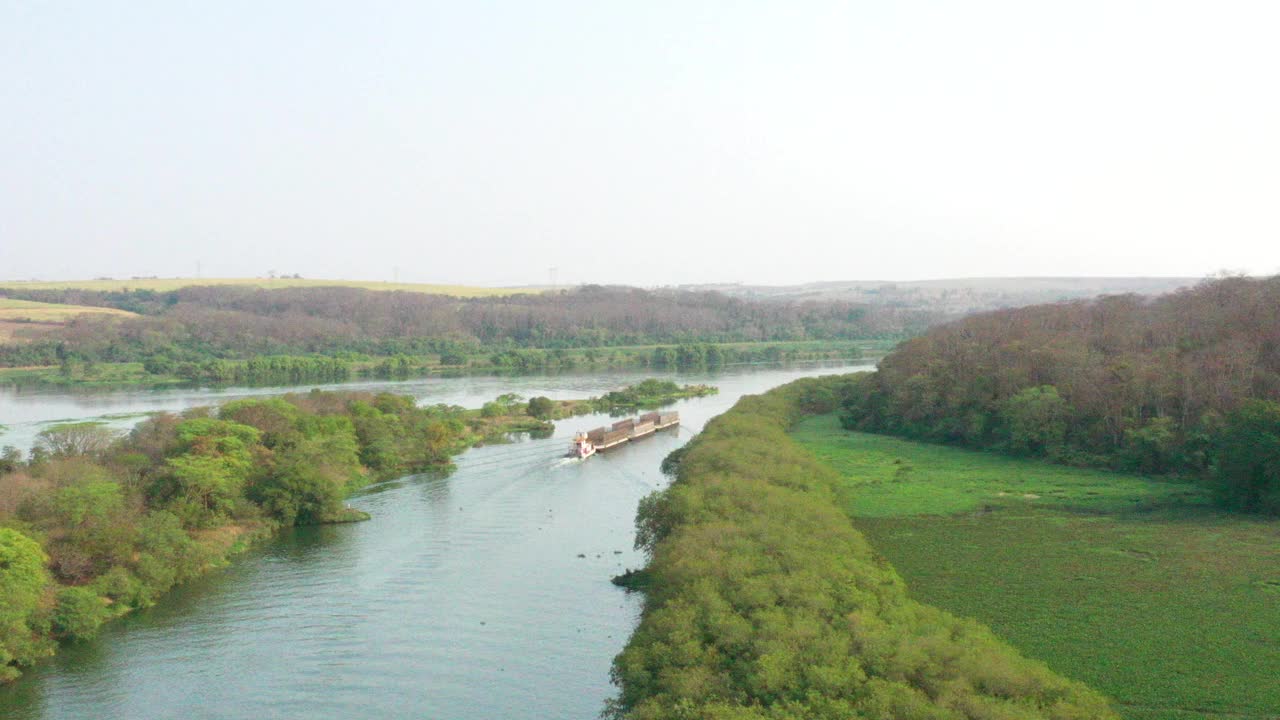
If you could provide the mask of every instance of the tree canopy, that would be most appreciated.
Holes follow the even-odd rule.
[[[903,343],[881,362],[877,371],[849,393],[843,416],[846,427],[1050,458],[1062,462],[1154,473],[1174,473],[1215,482],[1225,503],[1240,509],[1276,513],[1280,508],[1273,494],[1275,467],[1271,458],[1273,409],[1280,395],[1280,276],[1266,279],[1220,278],[1177,293],[1149,300],[1123,296],[986,313],[944,325]]]

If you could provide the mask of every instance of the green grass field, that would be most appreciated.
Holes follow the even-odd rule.
[[[833,415],[805,420],[793,436],[849,480],[842,489],[844,506],[875,547],[893,563],[917,599],[984,622],[1025,653],[1108,694],[1125,717],[1144,720],[1200,718],[1280,718],[1280,522],[1223,514],[1208,506],[1206,496],[1189,485],[1122,474],[1077,469],[842,430]]]
[[[536,287],[506,288],[416,283],[397,283],[372,281],[278,278],[155,278],[151,279],[122,280],[106,279],[75,281],[16,281],[0,282],[0,288],[7,288],[27,290],[45,290],[78,289],[104,291],[138,290],[168,291],[196,285],[237,285],[272,289],[302,287],[329,287],[338,286],[390,291],[394,290],[465,297],[493,296],[542,292],[548,288]]]

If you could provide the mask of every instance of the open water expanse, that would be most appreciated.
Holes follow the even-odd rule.
[[[367,523],[291,530],[259,544],[224,567],[169,593],[156,607],[110,623],[96,640],[68,647],[0,692],[0,718],[11,720],[178,718],[323,718],[594,719],[612,693],[609,664],[628,639],[640,612],[642,598],[613,586],[609,578],[644,561],[632,547],[637,500],[667,483],[657,468],[662,458],[745,394],[758,393],[796,378],[868,368],[850,366],[807,366],[661,375],[682,383],[705,382],[720,387],[719,395],[679,402],[682,426],[580,462],[560,458],[574,432],[607,423],[606,415],[560,420],[553,438],[474,449],[455,459],[459,469],[448,477],[408,476],[368,488],[350,502],[373,515]],[[289,389],[145,391],[85,394],[20,392],[0,387],[0,442],[25,448],[50,421],[102,418],[124,428],[142,413],[210,404],[241,396],[282,393]],[[547,377],[476,377],[348,384],[333,387],[390,391],[413,395],[422,402],[477,406],[505,392],[567,399],[599,395],[655,373],[601,373]]]

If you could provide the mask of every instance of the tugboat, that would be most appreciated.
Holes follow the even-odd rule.
[[[575,436],[566,455],[571,458],[584,459],[596,453],[596,448],[594,444],[589,438],[587,434],[579,432]]]
[[[655,431],[678,426],[680,417],[677,412],[660,413],[654,412],[616,422],[609,428],[601,427],[586,433],[577,432],[566,455],[567,457],[584,459],[600,451],[604,451],[630,441],[653,435]]]

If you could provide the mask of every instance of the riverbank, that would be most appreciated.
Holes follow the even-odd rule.
[[[1008,717],[1031,718],[1114,718],[1102,696],[1020,655],[984,627],[911,600],[900,578],[864,539],[840,509],[835,490],[840,477],[791,440],[786,430],[804,415],[834,411],[844,378],[800,381],[742,401],[707,426],[678,458],[675,482],[666,490],[643,500],[637,518],[637,544],[648,551],[646,602],[640,624],[614,664],[613,675],[621,692],[607,710],[608,717],[647,720],[684,716],[845,718],[856,716],[914,718]]]
[[[451,459],[457,468],[446,477],[428,472],[371,484],[346,502],[373,515],[373,522],[283,529],[219,569],[170,591],[155,606],[104,626],[95,640],[67,645],[12,684],[0,687],[0,717],[17,720],[117,717],[156,720],[179,716],[197,701],[224,720],[255,720],[265,715],[309,715],[319,720],[383,716],[447,717],[459,720],[593,718],[616,689],[609,682],[610,661],[621,651],[641,611],[642,596],[614,587],[607,579],[645,561],[633,547],[635,506],[643,496],[669,482],[658,470],[661,460],[746,393],[758,393],[802,376],[850,371],[830,365],[663,374],[680,385],[711,383],[720,393],[679,402],[680,431],[661,433],[585,462],[562,460],[561,456],[575,432],[611,422],[607,413],[558,422],[552,438],[481,447]],[[598,396],[647,377],[636,372],[493,378],[489,377],[355,384],[343,389],[411,394],[419,404],[443,403],[474,409],[504,393],[565,399]],[[129,393],[77,403],[58,393],[15,397],[21,404],[41,396],[51,405],[43,418],[88,419],[105,413],[190,407],[244,397],[211,391],[198,393]],[[305,699],[324,697],[319,707]]]
[[[0,528],[9,528],[0,542],[0,598],[12,612],[0,618],[0,681],[17,678],[17,670],[53,653],[55,640],[77,641],[92,637],[105,622],[151,604],[172,587],[222,565],[253,542],[288,526],[358,522],[370,518],[366,512],[343,505],[343,499],[371,482],[425,470],[453,468],[450,458],[474,446],[503,441],[512,433],[550,431],[550,418],[614,408],[613,394],[662,404],[714,392],[714,388],[647,380],[632,387],[583,400],[552,401],[506,394],[476,410],[444,405],[418,407],[412,398],[387,394],[312,392],[273,398],[234,400],[218,408],[189,409],[182,417],[163,414],[148,418],[128,437],[115,440],[111,431],[94,422],[57,425],[42,433],[40,445],[27,461],[8,459],[8,470],[0,475]],[[20,577],[7,570],[11,561],[28,570]]]
[[[834,360],[848,361],[884,355],[899,339],[885,340],[706,343],[683,345],[640,345],[563,349],[509,348],[482,349],[471,353],[380,356],[345,353],[341,355],[268,356],[247,360],[206,359],[198,361],[89,363],[71,358],[59,365],[0,368],[0,384],[55,388],[117,389],[128,388],[184,388],[206,386],[244,385],[265,387],[309,383],[332,383],[361,378],[388,379],[505,373],[574,372],[647,369],[663,370],[731,367],[739,364]]]

